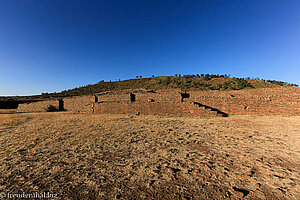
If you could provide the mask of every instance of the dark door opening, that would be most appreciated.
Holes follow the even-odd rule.
[[[98,98],[95,94],[94,96],[94,102],[97,103],[98,102]]]
[[[184,98],[190,98],[190,94],[186,92],[182,93],[180,93],[181,95],[181,102],[183,102]]]
[[[64,101],[61,99],[59,99],[59,111],[64,111]]]
[[[130,96],[130,101],[132,102],[136,101],[136,99],[135,94],[131,93]]]

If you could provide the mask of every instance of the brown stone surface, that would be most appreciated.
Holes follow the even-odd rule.
[[[158,103],[152,102],[144,102],[142,103],[101,103],[95,104],[95,114],[103,114],[107,113],[116,114],[134,114],[138,112],[141,114],[159,115],[172,116],[181,116],[192,115],[211,116],[215,116],[218,114],[214,111],[211,111],[207,109],[203,109],[198,106],[191,103],[186,102],[180,103],[182,102],[162,102]]]
[[[95,102],[95,97],[92,95],[83,95],[85,96],[71,97],[62,99],[64,100],[65,108],[65,110],[69,111],[80,112],[91,113],[92,105],[93,102]]]
[[[53,106],[57,108],[58,110],[59,106],[59,101],[57,100],[51,100],[47,101],[42,101],[29,103],[19,104],[18,108],[18,112],[46,112],[49,106]]]
[[[216,110],[227,114],[258,115],[281,115],[285,116],[300,115],[300,88],[284,87],[278,87],[276,88],[251,89],[236,91],[189,91],[190,98],[185,98],[183,103],[180,103],[181,99],[181,91],[177,89],[159,90],[155,92],[143,90],[131,90],[115,92],[109,92],[97,94],[98,102],[95,102],[95,95],[91,95],[63,98],[65,109],[69,111],[101,114],[108,113],[117,114],[126,113],[131,114],[139,112],[142,114],[153,114],[174,116],[191,115],[217,116],[217,112],[211,110]],[[53,101],[45,101],[26,104],[20,104],[18,110],[21,112],[40,112],[45,111],[48,106],[53,104],[56,106],[57,102]],[[135,101],[130,104],[130,94],[135,93]],[[201,107],[192,105],[196,101]],[[93,109],[92,103],[95,103]]]
[[[192,93],[191,100],[216,108],[230,114],[240,114],[263,115],[300,115],[300,88],[283,87],[279,88],[255,89],[244,90],[238,91],[225,91],[221,92],[203,91],[196,91]]]

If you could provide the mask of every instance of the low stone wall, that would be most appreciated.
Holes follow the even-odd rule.
[[[130,102],[130,93],[133,93],[136,97],[136,102],[147,102],[151,99],[152,99],[156,102],[180,102],[181,100],[180,90],[176,89],[171,89],[167,90],[159,90],[155,92],[147,91],[140,92],[128,91],[123,91],[123,93],[120,92],[116,94],[112,93],[109,93],[105,95],[97,95],[99,102],[108,102],[123,103]]]
[[[247,90],[235,91],[219,91],[215,92],[211,91],[200,91],[192,92],[191,98],[189,100],[201,103],[202,104],[211,106],[229,114],[236,114],[265,115],[281,115],[285,116],[296,115],[300,115],[300,88],[284,88],[279,88],[252,89]]]
[[[81,96],[73,97],[64,98],[63,97],[64,105],[65,110],[70,111],[80,112],[91,113],[92,105],[92,104],[95,100],[95,97],[92,95],[83,95],[85,96]]]
[[[136,95],[136,101],[139,102],[146,102],[152,99],[156,102],[180,102],[181,100],[181,95],[177,92],[171,92],[165,93],[158,91],[157,93],[153,93],[139,94]]]
[[[42,101],[29,103],[19,104],[18,108],[18,112],[46,112],[49,106],[54,106],[57,110],[59,107],[59,101],[57,100],[49,100],[47,101]]]
[[[122,113],[135,114],[138,112],[146,114],[154,114],[175,116],[184,115],[207,115],[201,109],[197,108],[191,103],[196,102],[200,105],[204,105],[228,114],[270,115],[282,115],[286,116],[295,115],[300,115],[300,88],[286,87],[279,87],[275,88],[253,89],[234,91],[189,91],[190,98],[184,99],[184,103],[180,103],[181,99],[180,90],[176,89],[160,90],[153,92],[139,89],[136,93],[130,90],[126,91],[110,92],[100,94],[96,94],[96,100],[94,95],[90,95],[74,97],[63,98],[64,105],[64,109],[68,111],[91,113],[100,113]],[[45,112],[50,105],[58,107],[58,100],[51,100],[24,104],[20,104],[18,110],[21,112]],[[135,93],[135,102],[130,103],[130,93]]]
[[[170,116],[186,116],[190,115],[213,116],[217,116],[217,112],[211,111],[204,109],[200,108],[193,104],[185,102],[184,103],[176,102],[169,102],[149,103],[151,102],[145,103],[141,103],[135,102],[137,103],[94,103],[94,114],[104,114],[108,113],[115,114],[142,114]]]

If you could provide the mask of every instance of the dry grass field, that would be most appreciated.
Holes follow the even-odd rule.
[[[299,199],[300,193],[300,117],[250,116],[231,116],[227,118],[173,117],[120,115],[98,115],[76,114],[65,112],[56,113],[42,113],[0,114],[0,192],[20,193],[47,192],[56,193],[59,199],[242,199]]]

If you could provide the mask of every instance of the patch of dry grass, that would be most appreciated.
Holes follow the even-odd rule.
[[[16,126],[22,123],[23,123],[29,119],[27,116],[22,116],[11,114],[0,114],[0,131],[3,128],[7,128]]]
[[[59,199],[206,199],[238,199],[244,197],[251,199],[296,199],[300,194],[299,184],[300,176],[300,117],[233,116],[226,118],[167,117],[151,116],[105,115],[94,115],[74,114],[66,113],[52,113],[5,115],[0,115],[2,126],[10,127],[14,121],[22,122],[0,132],[0,191],[11,192],[23,191],[28,193],[49,191],[58,194]]]

